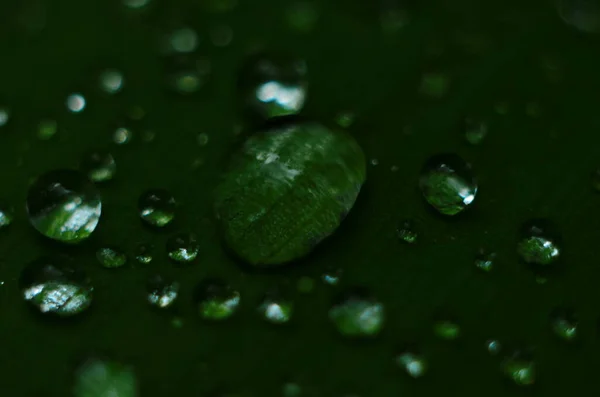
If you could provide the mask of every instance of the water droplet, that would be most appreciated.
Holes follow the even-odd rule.
[[[174,30],[168,37],[168,41],[169,51],[181,53],[190,53],[195,51],[197,47],[198,43],[198,37],[196,32],[192,29],[188,27],[184,27]]]
[[[486,347],[489,353],[493,355],[495,355],[499,353],[501,349],[501,343],[497,340],[493,339],[489,339],[491,340],[486,341]]]
[[[104,247],[97,250],[96,255],[97,259],[103,267],[108,268],[116,268],[121,267],[125,265],[127,260],[126,255],[118,249],[109,247]]]
[[[545,267],[556,263],[560,255],[560,249],[556,239],[551,231],[551,227],[547,221],[541,220],[535,220],[527,223],[523,226],[522,236],[517,246],[517,251],[522,260],[527,263],[538,266]]]
[[[596,33],[600,32],[600,1],[596,0],[556,0],[556,6],[559,16],[565,23],[583,32],[590,33]]]
[[[297,286],[297,290],[302,293],[307,294],[311,293],[314,289],[314,285],[315,283],[313,279],[309,277],[305,276],[302,276],[298,281]]]
[[[401,368],[405,370],[408,375],[414,378],[418,378],[422,376],[426,373],[427,369],[427,363],[424,357],[418,353],[414,351],[410,351],[406,350],[399,354],[396,358],[396,362]]]
[[[406,220],[401,222],[397,230],[397,234],[401,241],[410,244],[414,244],[417,242],[418,234],[415,229],[414,222],[410,220]]]
[[[1,201],[0,202],[0,229],[2,229],[8,226],[12,223],[14,212],[13,208],[7,204]]]
[[[148,292],[147,299],[151,305],[161,309],[164,309],[172,306],[178,296],[179,290],[179,283],[172,280],[166,279],[157,275],[152,277],[148,281],[147,288]]]
[[[375,158],[373,160],[372,158],[370,162],[372,166],[377,166],[379,164],[379,160]]]
[[[116,129],[115,130],[112,138],[114,143],[118,145],[128,144],[132,137],[132,131],[128,128],[122,127],[120,127]]]
[[[178,56],[168,57],[165,62],[166,87],[180,95],[190,95],[198,92],[205,82],[210,72],[210,63],[207,59],[198,58],[193,55],[183,55]]]
[[[123,4],[127,7],[133,9],[139,9],[143,8],[149,4],[151,0],[123,0]]]
[[[434,331],[437,336],[443,339],[448,340],[453,340],[457,339],[460,335],[461,329],[457,322],[447,319],[443,320],[440,320],[435,323],[434,327]]]
[[[232,42],[233,36],[233,31],[231,27],[226,25],[221,25],[215,27],[210,30],[210,37],[211,41],[215,46],[220,47],[224,47],[228,45]]]
[[[430,72],[432,73],[427,73],[422,76],[421,82],[419,90],[422,95],[435,99],[439,99],[445,96],[449,88],[450,80],[446,73],[438,72]]]
[[[518,350],[516,350],[503,361],[502,368],[504,374],[516,384],[520,386],[532,385],[535,381],[535,364],[530,353]]]
[[[339,296],[336,302],[329,311],[329,317],[341,334],[350,337],[365,337],[377,335],[383,327],[385,318],[384,307],[382,303],[378,301],[364,289],[353,289],[345,292]]]
[[[343,128],[347,128],[351,126],[354,122],[356,116],[353,112],[345,111],[347,112],[342,112],[338,113],[335,119],[336,123],[341,127]]]
[[[282,389],[282,393],[283,397],[298,397],[302,394],[302,390],[300,386],[296,383],[292,382],[288,382],[283,385]]]
[[[152,252],[152,247],[148,245],[144,244],[139,244],[136,248],[135,253],[135,257],[138,262],[142,264],[149,264],[153,259]]]
[[[118,70],[114,69],[107,69],[102,71],[99,77],[100,87],[103,91],[109,94],[115,94],[122,90],[124,83],[124,77],[122,73]]]
[[[480,249],[475,259],[475,266],[480,269],[487,272],[491,271],[493,267],[496,254],[493,252],[488,252],[484,249]]]
[[[41,121],[38,125],[37,135],[39,139],[44,140],[48,140],[52,138],[56,134],[57,130],[57,122],[54,120],[46,119]]]
[[[42,234],[52,239],[64,242],[74,243],[79,242],[89,237],[96,228],[101,214],[101,203],[99,194],[95,186],[80,173],[72,170],[58,170],[49,172],[39,177],[30,188],[27,197],[27,210],[31,224]]]
[[[191,262],[196,258],[199,251],[199,245],[197,242],[196,236],[192,233],[180,233],[170,237],[167,241],[167,248],[168,256],[174,261],[178,263],[187,263]]]
[[[393,165],[392,167],[391,165],[390,171],[393,172],[397,172],[399,170],[399,166],[395,165]]]
[[[246,109],[264,118],[270,118],[281,116],[297,114],[303,108],[307,93],[306,64],[301,60],[284,57],[275,57],[263,55],[258,55],[249,60],[244,67],[240,76],[239,85]]]
[[[329,268],[324,274],[323,272],[322,278],[323,282],[329,285],[336,285],[338,284],[343,273],[342,269],[336,268]]]
[[[281,324],[289,322],[292,316],[293,310],[293,302],[285,297],[279,292],[274,292],[266,295],[258,308],[260,315],[267,321],[273,324]]]
[[[86,101],[82,94],[76,93],[75,93],[68,96],[66,101],[66,105],[69,110],[74,113],[78,113],[84,110],[84,109],[86,105]]]
[[[578,321],[574,311],[569,308],[557,308],[552,311],[550,318],[551,326],[554,333],[560,338],[566,341],[572,341],[576,339],[578,334]]]
[[[319,18],[319,11],[314,3],[309,1],[295,1],[288,6],[285,13],[287,23],[292,29],[302,33],[306,33],[311,31],[314,29]]]
[[[488,131],[488,126],[486,122],[479,120],[475,120],[468,117],[465,121],[465,138],[467,142],[473,145],[477,145],[481,144],[487,135]]]
[[[10,111],[8,108],[1,106],[0,107],[0,127],[2,127],[6,125],[10,119]]]
[[[208,320],[223,320],[232,316],[238,309],[240,302],[240,293],[223,281],[218,279],[210,279],[203,282],[196,288],[195,295],[195,301],[201,318]]]
[[[334,232],[354,204],[366,175],[364,155],[355,141],[342,131],[332,131],[319,124],[307,123],[274,128],[252,136],[245,143],[217,190],[215,208],[225,240],[232,251],[252,265],[263,266],[283,264],[299,258],[311,252],[318,243]]]
[[[91,305],[93,288],[85,274],[80,270],[46,258],[41,258],[29,264],[22,272],[19,283],[23,298],[30,303],[42,313],[54,314],[63,317],[73,316],[86,310]]]
[[[109,152],[103,151],[93,151],[86,154],[83,158],[80,166],[80,170],[87,175],[90,180],[94,182],[105,182],[110,180],[114,177],[116,170],[116,164],[114,158]]]
[[[420,188],[423,195],[427,202],[439,212],[445,215],[455,215],[461,212],[468,207],[473,204],[477,193],[478,187],[470,166],[461,158],[454,154],[443,154],[434,156],[427,161],[422,170],[419,182]]]
[[[197,143],[201,146],[205,146],[208,144],[209,140],[209,135],[205,133],[199,133],[197,137]]]
[[[138,201],[138,206],[140,217],[148,224],[155,227],[163,227],[171,223],[175,216],[176,200],[166,189],[153,189],[145,192],[141,195]]]
[[[95,358],[87,361],[77,370],[73,389],[73,397],[106,397],[110,396],[117,397],[134,397],[138,396],[138,390],[136,377],[132,369],[117,362]]]

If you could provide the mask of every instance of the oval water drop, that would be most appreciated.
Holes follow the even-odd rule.
[[[526,223],[522,228],[521,237],[517,246],[517,251],[520,257],[525,263],[536,266],[540,269],[545,268],[556,263],[559,259],[561,251],[557,236],[549,222],[542,220],[533,220]]]

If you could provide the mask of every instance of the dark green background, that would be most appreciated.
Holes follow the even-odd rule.
[[[600,206],[591,185],[591,173],[598,167],[600,150],[600,40],[567,27],[558,17],[551,1],[452,0],[420,1],[405,5],[409,24],[394,33],[383,32],[379,21],[383,2],[340,0],[314,3],[321,16],[311,33],[290,30],[284,17],[289,1],[243,1],[230,12],[217,13],[201,1],[157,0],[142,13],[125,10],[117,0],[57,1],[4,1],[0,15],[0,102],[13,110],[11,123],[0,130],[0,195],[17,209],[14,224],[0,232],[0,373],[0,396],[68,396],[76,362],[90,352],[101,352],[135,367],[143,396],[200,396],[223,388],[249,396],[279,396],[284,381],[299,382],[305,396],[424,396],[593,395],[599,392],[597,326],[600,275],[598,253]],[[369,166],[368,181],[353,211],[337,233],[300,264],[269,274],[248,273],[227,256],[221,246],[211,214],[211,193],[236,140],[236,75],[243,60],[254,48],[288,52],[308,60],[311,88],[305,116],[330,122],[339,111],[353,110],[358,118],[350,130],[378,166]],[[111,146],[119,168],[115,180],[101,187],[104,206],[101,224],[91,239],[78,247],[67,247],[43,240],[29,225],[23,208],[28,185],[39,173],[63,167],[76,167],[84,151]],[[17,280],[22,267],[41,254],[66,253],[93,278],[96,291],[93,309],[77,321],[49,322],[32,312],[20,297]],[[417,190],[418,173],[428,156],[441,152],[456,152],[472,163],[481,187],[473,208],[457,218],[442,218],[428,209]],[[211,74],[204,88],[192,98],[182,98],[164,91],[162,61],[155,46],[162,33],[185,24],[195,28],[201,37],[198,54],[211,61]],[[342,340],[329,323],[326,313],[337,290],[350,285],[366,285],[383,301],[389,314],[386,328],[378,340],[357,344]],[[562,267],[544,285],[536,283],[534,274],[517,260],[515,249],[520,224],[532,217],[550,217],[564,238]],[[206,276],[222,277],[241,290],[243,307],[236,319],[219,325],[202,324],[191,303],[192,287]],[[537,383],[526,390],[508,383],[499,370],[500,357],[489,356],[484,343],[489,338],[534,348],[538,370]],[[151,187],[167,187],[181,203],[174,225],[161,233],[145,229],[136,214],[139,193]],[[281,328],[265,325],[254,309],[264,290],[281,284],[297,297],[293,323]],[[152,312],[144,297],[146,276],[157,272],[175,277],[183,285],[176,314]],[[131,253],[139,242],[154,244],[155,261],[144,267],[131,258],[126,269],[101,269],[93,253],[103,244],[119,246]],[[168,262],[163,248],[167,236],[183,229],[196,232],[202,245],[195,265],[178,269]],[[557,305],[573,306],[579,315],[581,339],[572,346],[562,342],[550,332],[548,314]],[[411,379],[392,362],[397,346],[410,341],[417,343],[429,361],[430,371],[420,380]],[[119,67],[126,75],[126,89],[111,99],[96,93],[96,73],[104,67]],[[135,135],[129,145],[112,145],[111,132],[132,106],[142,106],[148,116],[132,127]],[[436,101],[417,94],[423,72],[447,72],[452,81],[447,95]],[[460,341],[444,343],[432,334],[433,318],[440,310],[454,314],[463,329]],[[490,126],[489,136],[477,147],[466,145],[460,124],[466,115],[484,119]],[[417,246],[402,245],[395,236],[396,224],[404,218],[414,219],[420,234]],[[489,275],[478,272],[472,261],[480,246],[498,252],[495,267]],[[210,44],[209,30],[224,23],[234,30],[233,42],[222,49]],[[67,94],[81,90],[89,102],[83,114],[69,114],[63,105]],[[56,118],[59,130],[50,141],[39,141],[35,131],[41,118]],[[340,288],[324,285],[318,279],[327,265],[344,269]],[[295,285],[301,275],[316,279],[316,290],[306,296],[296,292]],[[142,143],[141,134],[148,129],[157,133],[152,143]],[[541,107],[538,117],[527,116],[526,109],[531,102]],[[211,136],[206,148],[195,144],[199,132]],[[493,112],[497,103],[509,104],[506,116]],[[181,330],[170,325],[174,314],[184,319]],[[193,170],[191,163],[199,157],[205,164]],[[548,61],[557,68],[548,78]]]

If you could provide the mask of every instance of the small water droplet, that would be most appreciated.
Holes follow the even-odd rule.
[[[299,384],[292,382],[288,382],[283,385],[282,390],[282,396],[285,397],[298,397],[302,394],[302,390]]]
[[[123,145],[129,143],[132,137],[132,132],[129,128],[123,127],[117,127],[113,133],[113,135],[112,139],[115,144],[119,145]]]
[[[37,137],[42,140],[48,140],[52,138],[56,134],[57,130],[57,122],[54,120],[46,119],[40,121],[38,125],[37,133]]]
[[[356,115],[353,113],[349,111],[344,111],[346,112],[341,112],[337,114],[335,120],[338,125],[343,128],[347,128],[351,126],[354,122]]]
[[[226,25],[222,25],[214,27],[210,31],[210,38],[213,45],[219,47],[223,47],[227,46],[232,42],[233,36],[233,31],[231,27]]]
[[[156,227],[163,227],[171,223],[175,216],[176,201],[170,192],[164,189],[152,189],[143,193],[138,200],[138,208],[141,219],[149,225]]]
[[[54,314],[63,317],[73,316],[84,311],[91,305],[93,289],[87,276],[80,270],[47,258],[41,258],[27,265],[21,275],[19,284],[23,298],[30,303],[42,313]]]
[[[370,162],[372,166],[377,166],[379,164],[379,160],[375,158],[373,160],[372,158]]]
[[[75,93],[68,96],[66,101],[66,105],[69,110],[74,113],[78,113],[84,110],[84,109],[86,105],[86,101],[82,94],[76,93]]]
[[[167,37],[168,52],[186,53],[190,53],[195,51],[197,47],[198,43],[198,37],[196,31],[188,27],[182,27],[171,32]]]
[[[506,115],[509,113],[510,107],[509,103],[504,101],[503,101],[496,103],[494,107],[495,112],[500,115]]]
[[[574,310],[569,308],[555,308],[551,314],[550,319],[552,330],[559,338],[570,342],[576,339],[578,334],[578,321]]]
[[[312,292],[313,292],[315,283],[313,279],[309,277],[305,276],[302,276],[298,281],[297,286],[297,290],[302,293],[304,294],[308,294]]]
[[[323,282],[329,285],[336,285],[338,284],[343,273],[342,269],[336,268],[328,268],[326,272],[322,274],[322,278]]]
[[[76,373],[73,389],[73,393],[74,397],[98,397],[102,396],[125,397],[133,397],[138,396],[138,389],[136,377],[132,369],[118,362],[95,358],[87,361],[79,367]]]
[[[293,310],[293,302],[289,299],[288,299],[279,292],[273,292],[266,295],[258,308],[258,311],[265,320],[273,324],[281,324],[289,322],[292,316]]]
[[[442,72],[432,72],[428,73],[425,73],[422,77],[420,86],[419,90],[421,94],[427,97],[435,99],[439,99],[445,96],[449,88],[450,80],[447,74]]]
[[[385,313],[383,304],[374,298],[372,295],[362,288],[348,290],[341,294],[329,311],[329,317],[341,334],[350,337],[365,337],[377,335],[383,327],[385,318]]]
[[[498,340],[492,339],[486,341],[486,347],[489,353],[493,355],[495,355],[499,353],[501,349],[501,344]]]
[[[103,267],[108,268],[116,268],[121,267],[125,265],[127,260],[126,255],[118,249],[110,247],[104,247],[97,250],[96,257],[99,262]]]
[[[216,279],[210,279],[204,281],[198,285],[195,291],[195,300],[199,314],[204,319],[213,321],[226,319],[235,314],[238,309],[240,302],[240,293],[222,280]]]
[[[100,182],[105,182],[110,180],[114,177],[116,170],[116,164],[112,155],[106,151],[93,151],[86,154],[81,161],[80,170],[87,175],[90,180],[97,183]]]
[[[0,229],[2,229],[8,226],[12,223],[14,214],[14,211],[12,207],[2,201],[0,201]]]
[[[178,317],[174,317],[171,321],[171,324],[174,328],[178,329],[182,328],[184,324],[184,320],[182,318]]]
[[[465,119],[465,138],[467,142],[473,145],[477,145],[481,144],[487,135],[488,131],[488,126],[486,122],[469,118]]]
[[[174,56],[166,58],[164,67],[166,79],[166,87],[176,93],[182,95],[190,95],[198,92],[204,85],[210,72],[210,61],[203,58],[199,58],[192,54],[188,55],[184,55]]]
[[[247,61],[240,76],[239,85],[246,109],[265,118],[297,114],[303,108],[306,98],[307,92],[306,65],[304,61],[286,57],[276,57],[264,55],[258,55]]]
[[[494,263],[495,258],[497,253],[487,251],[481,248],[475,258],[475,266],[479,269],[488,272],[492,270]]]
[[[199,133],[197,137],[197,143],[201,146],[205,146],[208,144],[209,140],[209,135],[205,133]]]
[[[179,290],[179,283],[172,280],[166,279],[158,275],[152,277],[148,280],[147,287],[148,292],[147,297],[148,302],[153,306],[162,309],[164,309],[172,306],[178,296]]]
[[[399,170],[399,166],[395,165],[393,165],[392,167],[391,165],[390,171],[393,172],[397,172]]]
[[[443,339],[448,340],[453,340],[457,339],[460,335],[461,331],[460,327],[458,323],[452,320],[448,319],[442,319],[444,320],[439,320],[435,322],[434,327],[434,331],[437,336]]]
[[[10,111],[7,107],[1,106],[0,107],[0,127],[2,127],[6,125],[10,119]]]
[[[133,9],[139,9],[143,8],[148,5],[151,1],[152,0],[123,0],[123,4],[127,7]]]
[[[190,263],[196,258],[199,251],[199,246],[196,237],[193,233],[183,232],[170,237],[167,241],[167,251],[169,258],[178,263]]]
[[[534,220],[524,224],[521,238],[517,246],[517,251],[522,260],[526,263],[540,267],[546,267],[557,262],[561,253],[559,245],[556,238],[552,232],[551,227],[547,221],[543,220]]]
[[[285,12],[285,16],[288,26],[292,29],[302,33],[306,33],[312,31],[315,27],[319,18],[319,11],[315,3],[310,1],[294,1],[293,3],[289,4]]]
[[[101,214],[101,205],[100,196],[95,186],[81,173],[71,170],[59,170],[49,172],[39,177],[29,189],[26,206],[30,221],[37,231],[49,238],[64,242],[72,243],[79,242],[88,238],[96,228]]]
[[[414,378],[418,378],[423,376],[427,370],[427,363],[424,357],[415,351],[411,350],[406,350],[397,355],[396,362],[401,368],[405,370],[408,375]]]
[[[418,237],[418,233],[416,232],[414,222],[410,220],[403,220],[397,229],[397,234],[401,241],[410,244],[416,244]]]
[[[517,385],[522,386],[532,385],[535,381],[536,372],[535,368],[535,364],[530,353],[523,351],[515,350],[512,354],[506,357],[502,364],[502,369],[505,375]]]
[[[586,33],[596,33],[600,32],[600,1],[596,0],[556,0],[556,6],[559,16],[566,24]]]
[[[148,264],[153,261],[152,251],[153,247],[149,245],[144,244],[140,244],[136,247],[135,252],[135,254],[134,254],[137,261],[141,264]]]
[[[478,187],[470,166],[461,158],[454,154],[443,154],[434,156],[428,160],[422,169],[419,184],[422,193],[427,202],[440,213],[446,215],[455,215],[461,212],[473,204],[478,190]]]
[[[124,83],[124,78],[123,73],[116,69],[107,69],[102,71],[99,77],[100,88],[105,92],[109,94],[115,94],[122,90]]]

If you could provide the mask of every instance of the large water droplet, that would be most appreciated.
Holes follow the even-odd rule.
[[[600,32],[600,0],[556,0],[556,6],[560,17],[565,23],[572,26],[581,31],[589,33],[595,33]]]
[[[13,217],[14,212],[12,207],[5,203],[1,201],[0,202],[0,229],[4,228],[12,223]]]
[[[427,369],[427,363],[424,357],[413,349],[409,350],[405,350],[396,356],[396,363],[410,376],[414,378],[418,378],[422,376],[426,373]]]
[[[114,159],[110,153],[105,151],[93,151],[86,154],[83,158],[80,167],[81,171],[86,174],[91,181],[96,182],[104,182],[110,180],[114,177],[116,170],[116,164]]]
[[[517,246],[517,251],[522,260],[529,264],[535,265],[539,267],[546,267],[557,262],[561,253],[559,245],[550,225],[547,221],[541,220],[534,220],[524,224],[521,238]]]
[[[384,307],[382,303],[377,300],[365,290],[361,288],[347,291],[340,295],[333,306],[329,311],[329,317],[341,334],[350,337],[365,337],[377,335],[383,327],[385,318]]]
[[[166,279],[157,275],[152,277],[148,280],[147,291],[148,289],[147,300],[151,305],[161,309],[167,308],[173,305],[178,296],[179,290],[179,283],[172,280]]]
[[[227,319],[233,315],[238,309],[240,302],[240,293],[222,280],[216,279],[208,279],[199,284],[195,291],[195,301],[201,318],[214,321]]]
[[[187,263],[191,262],[196,258],[199,251],[199,246],[196,237],[193,233],[185,232],[184,233],[180,233],[170,237],[167,241],[167,252],[169,257],[174,261],[178,263]]]
[[[578,321],[574,311],[569,308],[557,308],[552,311],[550,319],[552,330],[558,337],[566,341],[572,341],[576,339],[578,334]]]
[[[258,308],[258,310],[262,317],[267,321],[274,324],[281,324],[289,322],[292,316],[293,308],[293,302],[278,292],[274,292],[266,295]]]
[[[251,264],[259,266],[277,265],[297,259],[307,254],[321,241],[333,233],[353,206],[366,176],[365,159],[361,149],[351,137],[343,132],[332,131],[317,123],[303,123],[274,128],[252,136],[233,160],[230,167],[217,190],[215,208],[226,242],[237,255]]]
[[[452,154],[437,155],[428,160],[422,170],[419,182],[420,188],[423,195],[427,202],[439,212],[445,215],[455,215],[461,212],[468,207],[473,204],[477,193],[478,187],[470,167],[463,159],[456,155]]]
[[[123,145],[129,143],[132,138],[133,134],[131,129],[124,127],[119,127],[114,130],[112,138],[113,142],[118,145]]]
[[[415,244],[418,238],[418,234],[415,229],[414,223],[410,220],[406,220],[401,222],[397,230],[397,234],[400,240],[408,244]]]
[[[129,367],[114,361],[104,360],[95,358],[87,361],[77,370],[72,394],[76,397],[134,397],[138,396],[138,392],[137,381],[133,370]]]
[[[46,258],[41,258],[28,265],[21,274],[19,285],[24,299],[30,303],[42,313],[49,313],[64,317],[76,315],[86,310],[91,305],[93,289],[89,280],[83,272],[68,265]]]
[[[536,374],[535,365],[530,353],[523,351],[517,350],[503,360],[502,367],[504,374],[516,384],[522,386],[530,385],[534,383]]]
[[[164,189],[153,189],[145,192],[141,195],[138,201],[138,207],[141,218],[149,225],[157,227],[163,227],[170,223],[174,219],[175,213],[176,203],[175,199],[170,192]]]
[[[30,188],[27,199],[27,209],[31,223],[38,231],[49,238],[64,242],[75,243],[88,238],[97,226],[101,212],[101,202],[99,194],[94,185],[79,172],[71,170],[59,170],[49,172],[38,178]]]
[[[99,262],[103,267],[108,268],[116,268],[124,266],[126,264],[127,258],[125,254],[121,251],[115,248],[109,247],[104,247],[97,250],[96,257]]]
[[[113,69],[107,69],[102,71],[99,77],[100,88],[105,92],[109,94],[115,94],[122,90],[124,83],[124,79],[123,74],[119,70]]]
[[[244,103],[246,109],[265,118],[297,114],[303,107],[306,99],[307,91],[306,66],[304,62],[300,60],[286,57],[274,57],[261,54],[250,59],[243,68],[239,81],[239,86]]]
[[[86,101],[83,95],[78,93],[75,93],[68,96],[66,102],[67,109],[74,113],[78,113],[84,110],[84,109],[86,105]]]

